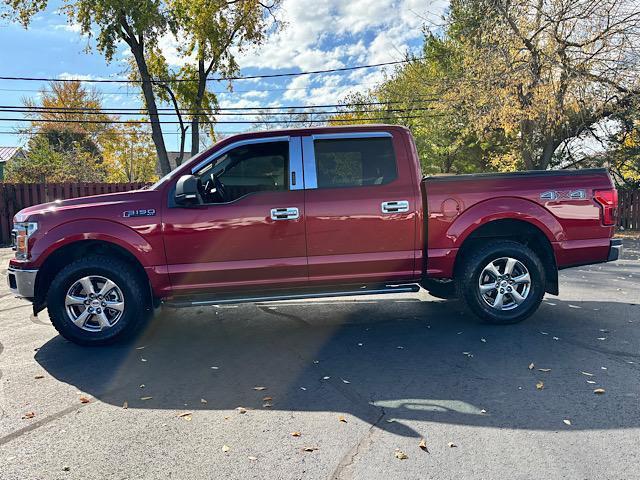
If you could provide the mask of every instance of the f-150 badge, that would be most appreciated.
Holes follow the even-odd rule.
[[[146,216],[155,216],[156,214],[156,210],[154,209],[137,209],[139,210],[134,210],[124,211],[122,215],[123,215],[124,218],[139,217]]]

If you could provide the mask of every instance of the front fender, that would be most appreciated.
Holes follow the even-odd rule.
[[[158,225],[149,225],[133,228],[113,221],[100,219],[83,219],[68,222],[52,228],[34,243],[32,252],[33,266],[38,269],[45,261],[50,254],[61,247],[74,242],[86,240],[100,240],[118,245],[133,255],[140,263],[144,267],[164,264],[160,229]],[[144,236],[138,230],[144,231]]]

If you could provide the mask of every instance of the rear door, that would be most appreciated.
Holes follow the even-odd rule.
[[[305,202],[309,280],[311,284],[386,283],[409,281],[415,278],[416,197],[410,161],[403,140],[386,131],[374,131],[306,136],[302,138],[305,181]]]

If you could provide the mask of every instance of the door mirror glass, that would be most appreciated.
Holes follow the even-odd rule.
[[[185,175],[180,177],[176,184],[176,186],[174,198],[177,205],[188,206],[197,205],[201,203],[198,188],[198,178],[192,175]]]

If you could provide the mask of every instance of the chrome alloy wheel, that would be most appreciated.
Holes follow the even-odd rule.
[[[531,278],[529,272],[523,263],[511,257],[502,257],[492,261],[484,267],[480,276],[478,285],[480,294],[485,303],[496,310],[512,310],[516,308],[525,301],[529,294],[531,289]]]
[[[65,300],[65,305],[67,314],[74,324],[84,330],[92,332],[101,331],[113,327],[120,319],[124,312],[124,297],[120,288],[112,281],[105,277],[92,275],[80,278],[68,289]]]

